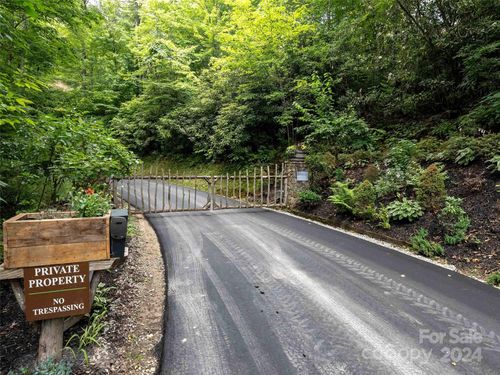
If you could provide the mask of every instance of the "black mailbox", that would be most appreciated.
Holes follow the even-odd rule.
[[[110,247],[111,257],[125,257],[125,248],[127,231],[128,215],[128,211],[125,209],[112,209],[110,219]]]

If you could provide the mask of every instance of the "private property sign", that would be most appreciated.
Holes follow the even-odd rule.
[[[34,267],[24,268],[24,281],[25,311],[26,319],[30,321],[50,319],[75,315],[82,315],[90,312],[89,266],[88,262]]]

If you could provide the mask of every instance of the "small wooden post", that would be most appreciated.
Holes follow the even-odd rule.
[[[197,206],[197,180],[195,176],[194,183],[194,207],[196,210]]]
[[[283,186],[284,168],[284,164],[281,165],[280,183],[280,205],[283,205]]]
[[[151,210],[151,178],[153,174],[153,167],[151,164],[149,172],[147,187],[148,203],[148,211],[149,213],[153,212]]]
[[[158,200],[157,196],[158,190],[158,164],[156,164],[155,173],[155,190],[154,201],[155,199],[154,206],[154,212],[156,213],[158,210],[157,204]]]
[[[226,173],[226,184],[225,201],[225,206],[227,209],[228,205],[228,201],[229,189],[229,175],[230,174]]]
[[[127,179],[127,209],[129,217],[130,215],[130,205],[131,207],[130,200],[130,191],[131,177],[133,176],[129,175],[129,177]]]
[[[185,202],[185,192],[184,179],[185,175],[183,171],[182,175],[182,179],[181,180],[183,184],[182,187],[182,195],[181,210],[184,210],[185,205],[184,200]]]
[[[233,173],[232,188],[232,197],[235,198],[236,198],[236,191],[235,193],[236,185],[236,172]]]
[[[172,211],[171,192],[171,172],[169,168],[168,173],[168,201],[169,211]]]
[[[254,168],[253,179],[253,207],[257,206],[256,205],[256,168]]]
[[[166,199],[165,188],[166,181],[165,180],[165,172],[163,168],[162,169],[162,212],[166,211],[165,210],[165,203]]]
[[[177,212],[178,208],[178,180],[179,174],[177,169],[175,179],[176,180],[175,189],[175,209]]]
[[[239,207],[241,208],[242,204],[241,206],[241,171],[239,171],[238,174],[238,193]]]
[[[147,210],[145,210],[143,186],[144,186],[144,164],[142,164],[141,171],[141,210],[143,213]]]
[[[275,164],[275,168],[274,183],[274,194],[273,205],[276,205],[277,203],[277,186],[278,170],[278,166],[279,165]]]
[[[223,177],[224,177],[221,173],[220,180],[220,197],[219,201],[220,203],[220,208],[224,207],[223,206]]]
[[[54,319],[44,320],[41,323],[41,330],[39,342],[38,355],[37,362],[42,362],[51,358],[58,362],[62,357],[63,340],[64,326],[64,318],[58,318]]]
[[[271,183],[270,168],[268,164],[267,168],[268,182],[267,191],[266,206],[269,206],[270,202],[270,185]]]
[[[249,183],[249,176],[248,169],[246,169],[246,202],[245,207],[248,207],[249,205],[249,188],[250,190]]]
[[[261,165],[260,172],[260,184],[261,182],[260,189],[260,197],[261,199],[260,204],[261,208],[264,204],[263,193],[263,186],[264,182],[263,175],[263,168]]]
[[[214,177],[212,174],[210,181],[210,185],[209,190],[211,190],[210,197],[210,211],[214,211],[215,200],[214,199],[214,186],[215,182]]]

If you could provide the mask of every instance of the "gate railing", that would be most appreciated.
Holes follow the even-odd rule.
[[[238,208],[267,207],[286,206],[288,202],[288,175],[284,164],[271,166],[256,168],[230,173],[214,175],[185,175],[160,171],[145,173],[143,169],[135,171],[133,175],[118,178],[114,176],[110,181],[110,187],[113,197],[113,203],[116,208],[128,208],[131,212],[154,213],[184,211],[196,211]]]

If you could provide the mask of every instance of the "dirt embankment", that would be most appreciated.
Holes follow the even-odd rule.
[[[396,244],[401,245],[408,242],[411,236],[417,233],[420,228],[427,228],[432,240],[442,243],[445,249],[444,261],[455,266],[458,271],[484,279],[490,274],[500,270],[500,195],[496,190],[496,178],[486,171],[483,165],[477,163],[466,167],[450,166],[446,168],[448,179],[446,184],[448,195],[463,198],[463,207],[471,219],[471,223],[465,242],[457,245],[449,245],[443,244],[443,234],[437,215],[431,213],[427,213],[413,223],[391,222],[391,229],[381,229],[377,224],[355,218],[351,216],[339,214],[333,204],[325,201],[314,207],[306,207],[299,205],[295,208],[295,212],[305,214],[311,218],[315,217],[326,223],[367,234],[387,241],[393,239]],[[349,177],[359,182],[363,178],[363,169],[350,172]]]
[[[129,255],[127,260],[114,269],[105,277],[104,282],[113,288],[110,293],[110,298],[112,302],[106,331],[101,337],[99,346],[94,346],[89,352],[89,366],[81,366],[76,373],[81,374],[122,374],[133,375],[154,374],[159,367],[162,349],[163,321],[166,288],[164,264],[156,234],[148,223],[142,216],[138,216],[136,221],[138,233],[129,243]]]

